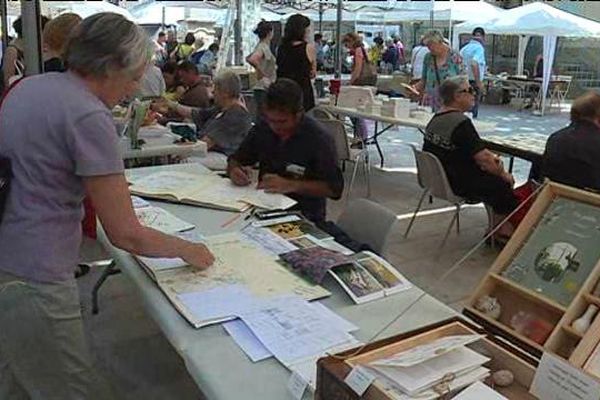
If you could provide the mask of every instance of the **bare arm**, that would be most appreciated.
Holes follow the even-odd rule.
[[[254,67],[257,73],[257,78],[260,80],[263,76],[264,78],[265,74],[260,67],[260,62],[261,60],[264,56],[261,51],[256,51],[249,55],[246,59],[247,62]]]
[[[360,48],[357,48],[355,51],[353,68],[352,69],[350,84],[355,84],[356,82],[359,78],[363,67],[364,61],[364,56]]]
[[[134,212],[126,180],[122,174],[110,175],[84,178],[85,191],[91,199],[97,214],[104,228],[111,243],[117,247],[131,253],[144,256],[172,258],[180,257],[190,264],[202,268],[209,267],[215,261],[209,250],[202,244],[196,244],[162,233],[153,229],[142,226],[139,222]]]
[[[501,159],[495,154],[487,149],[483,149],[477,153],[473,156],[476,163],[482,170],[486,172],[500,177],[509,183],[514,184],[514,180],[511,174],[505,171]]]
[[[8,86],[8,80],[16,74],[15,62],[18,56],[16,49],[13,47],[8,47],[4,55],[4,59],[2,63],[3,67],[4,75],[3,79],[4,79],[5,86]]]
[[[481,89],[484,87],[480,78],[480,74],[479,63],[472,61],[471,63],[471,67],[473,74],[473,76],[477,86]]]
[[[306,45],[306,52],[309,62],[310,60],[311,66],[310,78],[315,78],[316,76],[317,70],[316,53],[316,49],[313,44],[310,43]]]

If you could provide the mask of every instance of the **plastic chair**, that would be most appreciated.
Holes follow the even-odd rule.
[[[367,197],[371,196],[370,177],[370,172],[369,153],[365,146],[361,149],[352,149],[342,121],[335,119],[318,119],[319,123],[323,126],[333,139],[337,154],[338,160],[345,170],[345,162],[353,162],[354,166],[350,183],[346,192],[346,200],[348,199],[352,190],[358,170],[359,165],[362,164],[363,166],[367,188]]]
[[[420,199],[403,237],[407,238],[425,198],[428,194],[433,197],[447,201],[455,206],[455,211],[452,219],[445,233],[440,249],[444,247],[450,232],[456,222],[457,235],[460,230],[460,209],[463,204],[472,203],[454,193],[450,185],[443,166],[440,161],[434,154],[417,149],[414,145],[411,145],[415,158],[417,166],[417,176],[418,182],[423,191]],[[488,215],[488,224],[490,228],[493,226],[492,216],[489,207],[486,206],[486,211]]]
[[[395,213],[383,206],[367,199],[361,198],[350,202],[343,212],[336,223],[340,228],[354,240],[368,245],[376,252],[381,255],[382,254],[389,237],[391,229],[397,218]]]

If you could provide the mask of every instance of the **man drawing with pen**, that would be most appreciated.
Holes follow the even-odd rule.
[[[314,222],[324,221],[326,214],[326,198],[340,199],[344,184],[341,171],[337,165],[337,159],[332,139],[318,122],[304,113],[302,91],[298,84],[288,79],[280,79],[270,86],[266,94],[263,118],[251,130],[239,148],[228,160],[228,175],[235,185],[244,186],[251,184],[250,167],[259,163],[259,181],[257,187],[268,192],[285,194],[298,202],[297,207],[306,218]]]

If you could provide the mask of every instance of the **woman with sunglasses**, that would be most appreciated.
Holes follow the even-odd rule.
[[[457,195],[474,202],[483,202],[493,209],[494,224],[498,224],[519,205],[513,191],[514,180],[511,174],[505,171],[502,162],[498,156],[485,148],[472,122],[464,113],[472,109],[475,99],[475,91],[471,86],[466,76],[459,76],[444,80],[439,89],[442,106],[430,121],[425,130],[423,150],[434,154],[441,161],[453,191]],[[501,225],[496,233],[496,240],[504,243],[514,230],[513,226],[508,222]]]
[[[433,30],[424,35],[423,42],[430,52],[424,56],[422,71],[422,79],[413,87],[422,95],[422,104],[426,106],[430,106],[435,113],[441,108],[441,100],[439,94],[439,86],[448,78],[461,75],[465,73],[461,56],[449,47],[441,33],[437,30]]]

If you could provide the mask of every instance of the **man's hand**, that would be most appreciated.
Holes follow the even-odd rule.
[[[198,244],[190,243],[190,245],[184,248],[183,255],[182,253],[181,257],[184,261],[190,265],[200,270],[203,270],[213,265],[214,261],[214,257],[210,251],[205,245],[197,243]]]
[[[229,170],[229,177],[234,184],[238,186],[248,186],[251,182],[251,167],[232,166]]]
[[[297,181],[287,179],[275,174],[265,174],[262,178],[257,187],[259,189],[264,189],[268,193],[276,193],[285,194],[292,193],[297,191]]]

